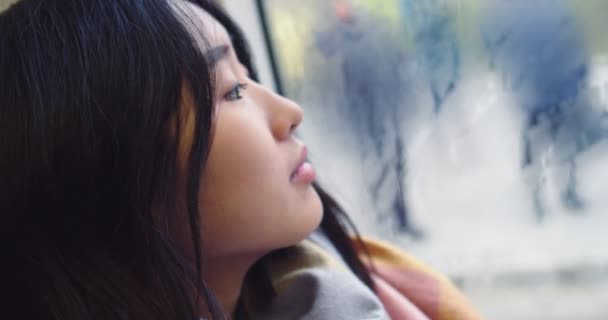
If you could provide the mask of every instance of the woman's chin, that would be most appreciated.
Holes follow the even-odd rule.
[[[302,217],[301,223],[302,235],[301,239],[298,242],[304,239],[309,236],[312,232],[318,228],[322,220],[323,216],[323,208],[320,197],[314,188],[311,186],[308,192],[306,204],[303,208]]]

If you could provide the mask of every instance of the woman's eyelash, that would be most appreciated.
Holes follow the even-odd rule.
[[[224,98],[229,101],[233,101],[242,99],[243,97],[242,95],[243,91],[247,89],[247,84],[243,83],[239,83],[235,85],[225,94]]]

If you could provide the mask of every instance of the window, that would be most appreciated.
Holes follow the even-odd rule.
[[[299,135],[311,146],[311,156],[325,185],[338,194],[363,231],[392,241],[449,275],[490,319],[598,319],[608,317],[608,232],[608,83],[608,1],[540,0],[529,1],[475,0],[309,0],[305,1],[257,0],[256,6],[266,33],[268,52],[261,49],[265,66],[273,66],[276,88],[305,107],[306,119]]]

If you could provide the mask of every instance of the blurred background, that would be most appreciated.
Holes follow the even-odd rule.
[[[251,41],[263,82],[298,102],[305,110],[306,118],[299,134],[307,142],[321,181],[340,199],[362,232],[393,242],[449,276],[489,319],[608,319],[608,109],[608,0],[291,0],[223,0],[224,5],[242,25]]]

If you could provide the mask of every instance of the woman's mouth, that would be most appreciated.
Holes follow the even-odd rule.
[[[313,182],[316,176],[316,172],[310,163],[306,161],[307,155],[307,148],[303,147],[298,163],[295,170],[291,173],[290,181],[296,183],[308,184]]]

